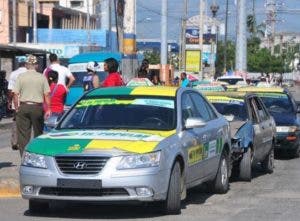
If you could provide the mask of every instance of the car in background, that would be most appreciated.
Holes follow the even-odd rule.
[[[159,87],[116,87],[112,88],[100,88],[92,90],[83,95],[62,118],[53,130],[32,140],[27,146],[24,153],[20,169],[20,181],[22,197],[29,200],[29,211],[33,212],[48,208],[51,201],[60,200],[112,202],[162,202],[162,209],[167,213],[180,213],[181,207],[181,199],[186,198],[186,189],[208,182],[211,189],[217,193],[226,193],[229,188],[231,141],[228,121],[212,107],[203,95],[191,88]]]
[[[300,111],[299,107],[294,99],[292,95],[287,88],[275,87],[247,87],[245,88],[240,88],[239,91],[244,91],[253,92],[257,94],[262,100],[267,108],[269,112],[273,117],[275,121],[276,125],[276,141],[275,150],[279,152],[280,151],[285,151],[293,157],[300,157],[300,119],[298,115]]]
[[[274,166],[274,146],[276,142],[275,138],[276,134],[276,127],[274,119],[268,112],[260,98],[256,95],[252,93],[236,92],[225,92],[221,93],[217,92],[206,93],[207,99],[211,102],[218,111],[220,113],[227,117],[230,121],[230,125],[232,138],[232,159],[233,169],[237,171],[241,180],[251,181],[252,175],[252,166],[260,162],[262,167],[266,173],[272,173]]]
[[[243,85],[246,84],[245,79],[243,77],[239,76],[229,75],[224,75],[226,76],[222,76],[217,78],[217,82],[224,82],[230,85],[234,85],[239,84]]]

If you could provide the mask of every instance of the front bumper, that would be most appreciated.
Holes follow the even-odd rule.
[[[276,135],[276,140],[275,149],[280,150],[294,150],[298,148],[300,140],[300,134],[298,133],[287,133],[277,132]]]
[[[159,167],[124,170],[117,170],[116,167],[120,161],[120,157],[113,157],[109,159],[104,167],[99,174],[93,175],[81,175],[65,174],[60,171],[53,157],[47,157],[46,162],[47,160],[48,169],[44,169],[21,166],[20,169],[20,186],[23,199],[63,200],[82,201],[154,201],[165,200],[166,198],[170,174],[170,170],[163,170]],[[101,184],[101,188],[91,188],[86,186],[78,187],[64,187],[58,186],[58,179],[91,180],[100,180]],[[147,194],[141,194],[136,188],[145,188],[149,190]]]

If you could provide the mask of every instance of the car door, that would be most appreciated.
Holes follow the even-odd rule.
[[[260,159],[263,153],[262,150],[263,141],[262,143],[263,137],[263,133],[262,128],[260,123],[261,121],[258,110],[257,103],[254,98],[253,96],[249,98],[249,104],[251,113],[251,117],[253,128],[253,134],[254,132],[253,139],[253,147],[254,151],[253,156],[253,160],[256,161]]]
[[[256,97],[254,99],[256,103],[256,105],[258,109],[258,114],[260,118],[260,123],[262,134],[262,144],[261,148],[262,155],[260,160],[264,159],[265,157],[269,152],[272,146],[273,136],[273,127],[272,120],[263,103],[260,98]]]
[[[189,92],[183,92],[181,99],[181,113],[182,125],[183,129],[180,138],[181,144],[186,157],[186,162],[187,166],[186,177],[187,183],[190,183],[199,179],[203,178],[204,174],[204,168],[202,160],[204,151],[203,143],[201,139],[204,139],[207,134],[205,134],[206,130],[206,126],[198,128],[190,128],[188,129],[184,128],[185,123],[188,118],[193,117],[200,117],[191,98]]]
[[[205,168],[204,172],[204,176],[207,177],[213,174],[215,174],[218,168],[220,156],[222,148],[223,126],[217,116],[214,110],[202,95],[195,93],[191,93],[191,97],[196,107],[199,117],[205,121],[206,125],[204,133],[200,139],[200,141],[204,147],[204,151],[203,162]]]

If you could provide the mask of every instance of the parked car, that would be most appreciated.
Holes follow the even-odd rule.
[[[240,88],[239,91],[251,91],[256,93],[262,100],[267,108],[269,112],[273,117],[276,123],[276,141],[275,150],[279,151],[283,150],[290,154],[293,157],[300,157],[300,119],[298,115],[300,111],[299,107],[294,99],[292,95],[287,88],[275,87],[258,88],[256,87],[249,87],[247,88]]]
[[[33,212],[48,207],[50,201],[60,200],[120,202],[133,201],[147,202],[152,201],[162,201],[164,212],[169,213],[179,213],[181,209],[181,199],[185,198],[187,189],[208,181],[212,190],[217,193],[226,193],[229,187],[231,142],[228,121],[214,109],[212,105],[196,90],[189,88],[161,87],[115,87],[96,89],[88,92],[64,115],[54,130],[33,140],[27,145],[20,168],[20,180],[22,197],[29,200],[29,210]]]
[[[260,162],[265,172],[272,173],[274,166],[274,146],[276,143],[276,127],[274,119],[268,112],[262,101],[257,95],[250,93],[225,92],[221,93],[212,92],[206,94],[208,99],[220,113],[230,118],[230,123],[232,139],[232,161],[235,171],[237,169],[240,179],[251,182],[252,166]]]

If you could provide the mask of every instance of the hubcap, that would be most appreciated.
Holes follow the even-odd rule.
[[[224,159],[222,160],[221,169],[221,181],[223,185],[225,185],[227,181],[228,176],[227,165],[226,160]]]

